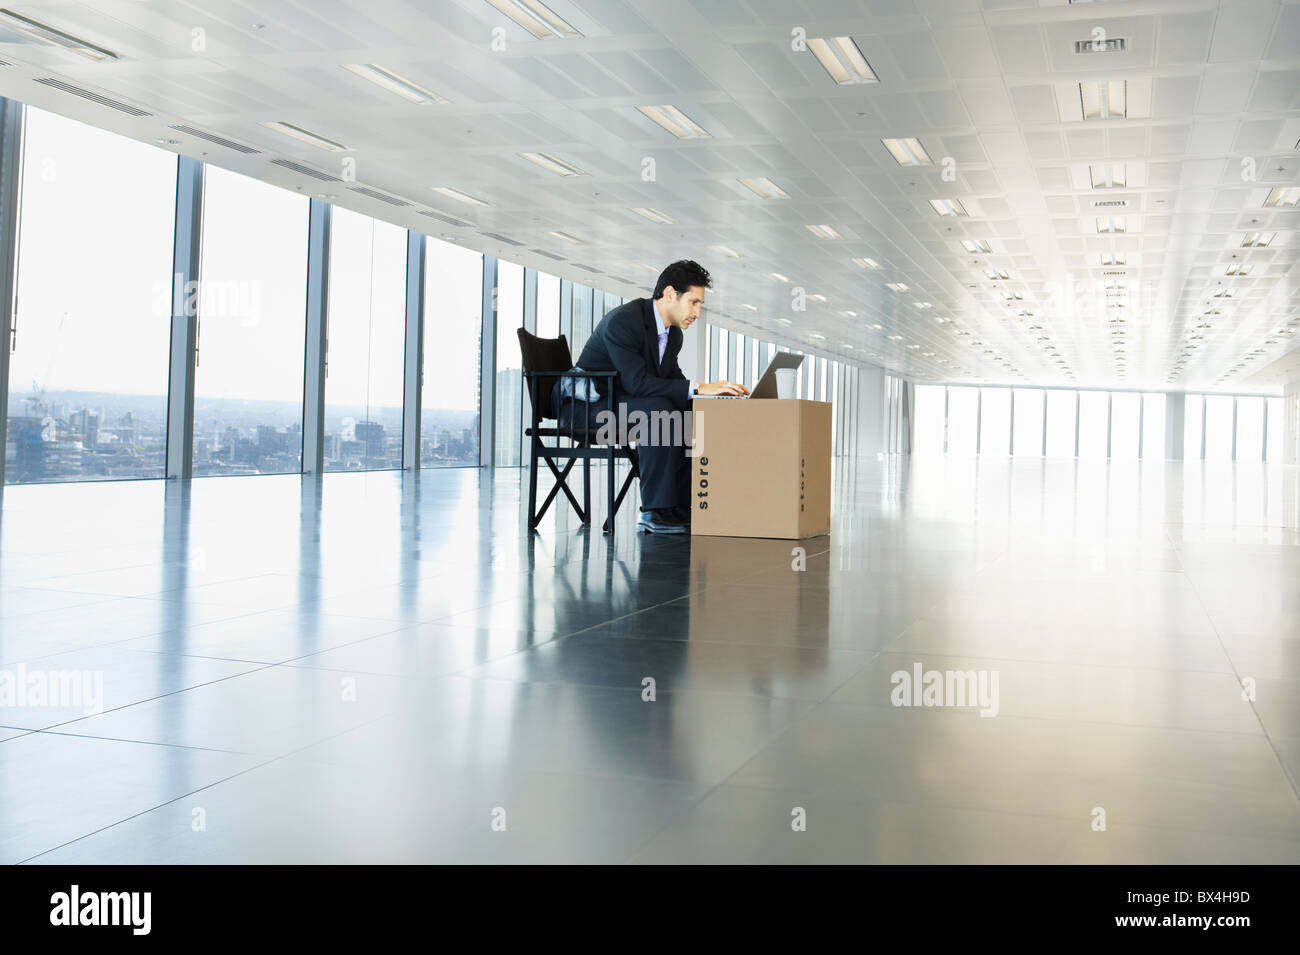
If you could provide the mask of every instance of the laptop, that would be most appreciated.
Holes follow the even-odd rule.
[[[777,352],[749,395],[718,395],[714,396],[696,395],[696,399],[725,400],[742,400],[748,398],[774,399],[778,397],[777,380],[776,371],[783,369],[797,369],[802,363],[804,355],[786,352]]]

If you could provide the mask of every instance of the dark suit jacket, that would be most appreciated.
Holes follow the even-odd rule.
[[[689,384],[678,364],[677,357],[683,344],[683,334],[680,328],[670,327],[662,364],[659,360],[658,341],[660,326],[651,299],[641,297],[612,309],[596,326],[578,358],[577,365],[586,371],[618,371],[615,401],[623,398],[664,397],[672,401],[675,408],[685,408],[689,397]]]

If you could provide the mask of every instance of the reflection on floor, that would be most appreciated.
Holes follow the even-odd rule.
[[[541,861],[1300,862],[1300,545],[1297,472],[1259,466],[937,458],[839,463],[832,536],[802,542],[637,537],[627,510],[613,545],[560,512],[533,537],[522,531],[519,472],[476,470],[207,479],[185,488],[152,482],[7,488],[0,513],[0,862]]]

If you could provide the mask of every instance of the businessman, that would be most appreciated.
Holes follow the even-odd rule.
[[[651,299],[635,299],[613,309],[597,324],[580,355],[576,366],[587,371],[616,371],[614,406],[624,405],[628,414],[639,411],[649,416],[656,412],[689,412],[693,396],[746,395],[748,390],[738,382],[720,381],[695,385],[684,376],[677,362],[685,330],[699,318],[707,290],[713,285],[708,271],[694,261],[684,260],[670,264],[659,276]],[[690,458],[681,444],[670,445],[652,441],[637,448],[640,477],[641,509],[638,530],[654,533],[679,534],[688,532],[691,512],[689,505]],[[567,427],[571,419],[582,420],[586,411],[572,397],[559,403],[561,425]]]

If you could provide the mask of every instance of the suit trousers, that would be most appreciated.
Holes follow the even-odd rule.
[[[688,417],[664,418],[663,413],[683,410],[677,408],[671,399],[660,397],[639,398],[620,395],[615,400],[615,413],[635,430],[634,412],[643,414],[647,423],[645,439],[638,442],[636,448],[640,479],[641,506],[643,510],[688,507],[691,461],[685,443],[690,440]],[[596,428],[596,411],[604,409],[603,402],[584,407],[584,403],[568,399],[561,404],[558,425],[567,429],[571,420],[579,429],[587,419]],[[625,443],[626,434],[619,433],[620,443]],[[692,402],[687,401],[684,411],[692,408]]]

